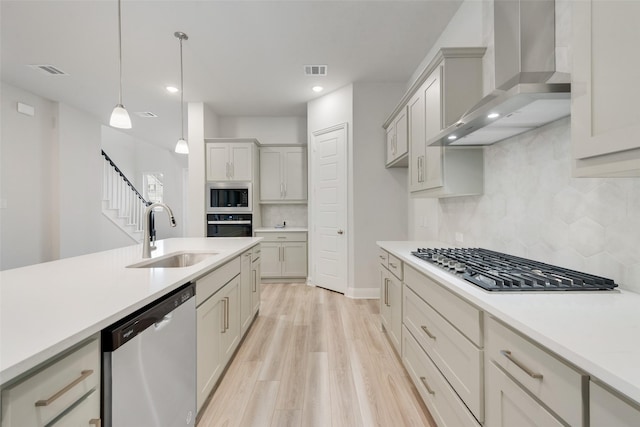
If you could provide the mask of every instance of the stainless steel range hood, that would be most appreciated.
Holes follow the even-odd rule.
[[[494,0],[495,76],[495,91],[485,97],[459,120],[428,141],[426,145],[449,145],[454,146],[489,145],[554,121],[570,114],[570,75],[556,71],[555,56],[555,0]]]

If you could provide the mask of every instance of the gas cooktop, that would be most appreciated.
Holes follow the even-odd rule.
[[[480,248],[453,248],[449,249],[429,248],[420,248],[411,253],[416,257],[439,266],[459,275],[466,280],[488,291],[510,292],[519,291],[595,291],[612,290],[618,286],[613,280],[552,265],[502,253]]]

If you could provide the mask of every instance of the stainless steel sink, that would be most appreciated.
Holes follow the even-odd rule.
[[[192,266],[213,256],[218,254],[214,252],[179,252],[160,257],[147,260],[127,266],[127,268],[179,268]]]

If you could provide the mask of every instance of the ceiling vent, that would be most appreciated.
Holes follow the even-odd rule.
[[[39,65],[35,64],[37,65],[30,65],[30,67],[40,71],[48,75],[63,76],[68,76],[69,74],[52,65],[48,64],[44,65]]]
[[[306,76],[326,76],[327,74],[327,65],[305,65],[304,67]]]
[[[154,118],[158,117],[157,115],[151,112],[136,112],[135,114],[141,117],[146,118]]]

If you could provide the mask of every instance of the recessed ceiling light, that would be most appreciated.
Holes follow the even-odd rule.
[[[457,136],[453,135],[452,135],[448,136],[449,141],[450,140],[454,140],[457,139]]]
[[[323,87],[319,86],[315,86],[311,89],[315,92],[319,93],[319,92],[323,91]]]
[[[175,93],[179,92],[179,89],[175,87],[171,86],[166,86],[166,90],[171,93]]]
[[[498,113],[491,113],[486,116],[490,119],[493,119],[498,117],[501,115]]]

